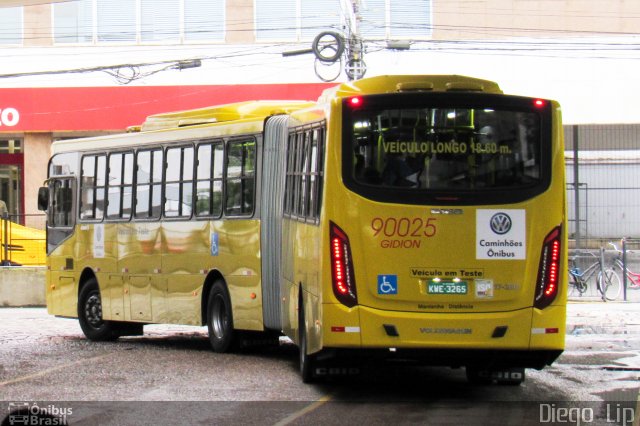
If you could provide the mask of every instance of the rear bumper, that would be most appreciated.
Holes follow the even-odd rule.
[[[317,356],[320,362],[327,362],[331,365],[338,361],[340,365],[350,366],[354,364],[361,365],[370,363],[389,362],[414,363],[419,365],[461,367],[475,367],[483,369],[532,368],[539,370],[553,363],[561,354],[563,350],[475,350],[465,349],[461,350],[445,349],[396,349],[392,351],[388,349],[362,349],[326,348]]]
[[[434,365],[492,365],[537,368],[541,368],[553,362],[562,352],[564,345],[565,323],[565,306],[552,306],[542,311],[532,308],[528,308],[505,312],[473,313],[464,313],[403,312],[385,311],[359,306],[350,309],[343,306],[328,304],[324,306],[323,348],[331,348],[330,352],[340,352],[344,355],[357,356],[359,351],[369,357],[396,358],[411,358]]]

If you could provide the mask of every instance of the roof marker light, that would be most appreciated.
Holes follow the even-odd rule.
[[[537,107],[544,107],[546,103],[544,100],[540,99],[536,99],[535,101],[534,99],[534,105]]]
[[[352,97],[350,100],[351,105],[353,106],[357,106],[361,105],[362,99],[359,97]]]

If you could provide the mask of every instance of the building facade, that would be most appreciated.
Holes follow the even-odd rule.
[[[127,127],[141,123],[148,114],[251,99],[315,99],[324,88],[333,85],[320,79],[347,80],[348,53],[333,63],[318,62],[312,54],[282,55],[310,48],[317,34],[327,31],[359,36],[360,43],[347,42],[347,50],[361,47],[360,65],[366,64],[366,75],[395,74],[465,74],[497,81],[505,92],[560,100],[565,122],[572,125],[638,123],[640,87],[640,2],[617,0],[476,0],[146,0],[79,0],[30,5],[26,2],[6,2],[15,7],[0,7],[0,153],[0,199],[6,200],[12,215],[36,214],[36,191],[45,178],[50,144],[57,139],[125,131]]]

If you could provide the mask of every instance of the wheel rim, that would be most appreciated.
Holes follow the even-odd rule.
[[[608,300],[612,301],[616,299],[619,295],[621,287],[620,284],[620,279],[614,271],[605,271],[605,286],[604,290],[605,296]]]
[[[212,329],[213,333],[216,338],[221,339],[225,336],[226,330],[228,326],[228,316],[226,306],[224,301],[221,295],[216,295],[214,300],[211,319]]]
[[[89,325],[95,328],[99,328],[103,324],[102,317],[102,311],[101,300],[98,294],[91,294],[87,299],[85,303],[85,317]]]

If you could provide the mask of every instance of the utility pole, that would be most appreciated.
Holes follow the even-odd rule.
[[[366,65],[363,59],[364,54],[363,41],[360,35],[360,30],[359,26],[361,18],[360,13],[360,0],[350,0],[350,4],[345,9],[349,11],[348,17],[347,50],[347,61],[345,67],[345,71],[350,80],[356,80],[362,78],[366,72]]]
[[[367,68],[363,59],[364,53],[364,43],[360,33],[359,25],[361,20],[360,13],[360,0],[341,0],[341,8],[346,16],[346,28],[345,35],[331,30],[319,33],[315,38],[310,49],[305,49],[283,52],[284,57],[311,53],[315,55],[314,69],[317,77],[326,82],[337,80],[343,69],[350,80],[356,80],[361,78],[365,75]]]

